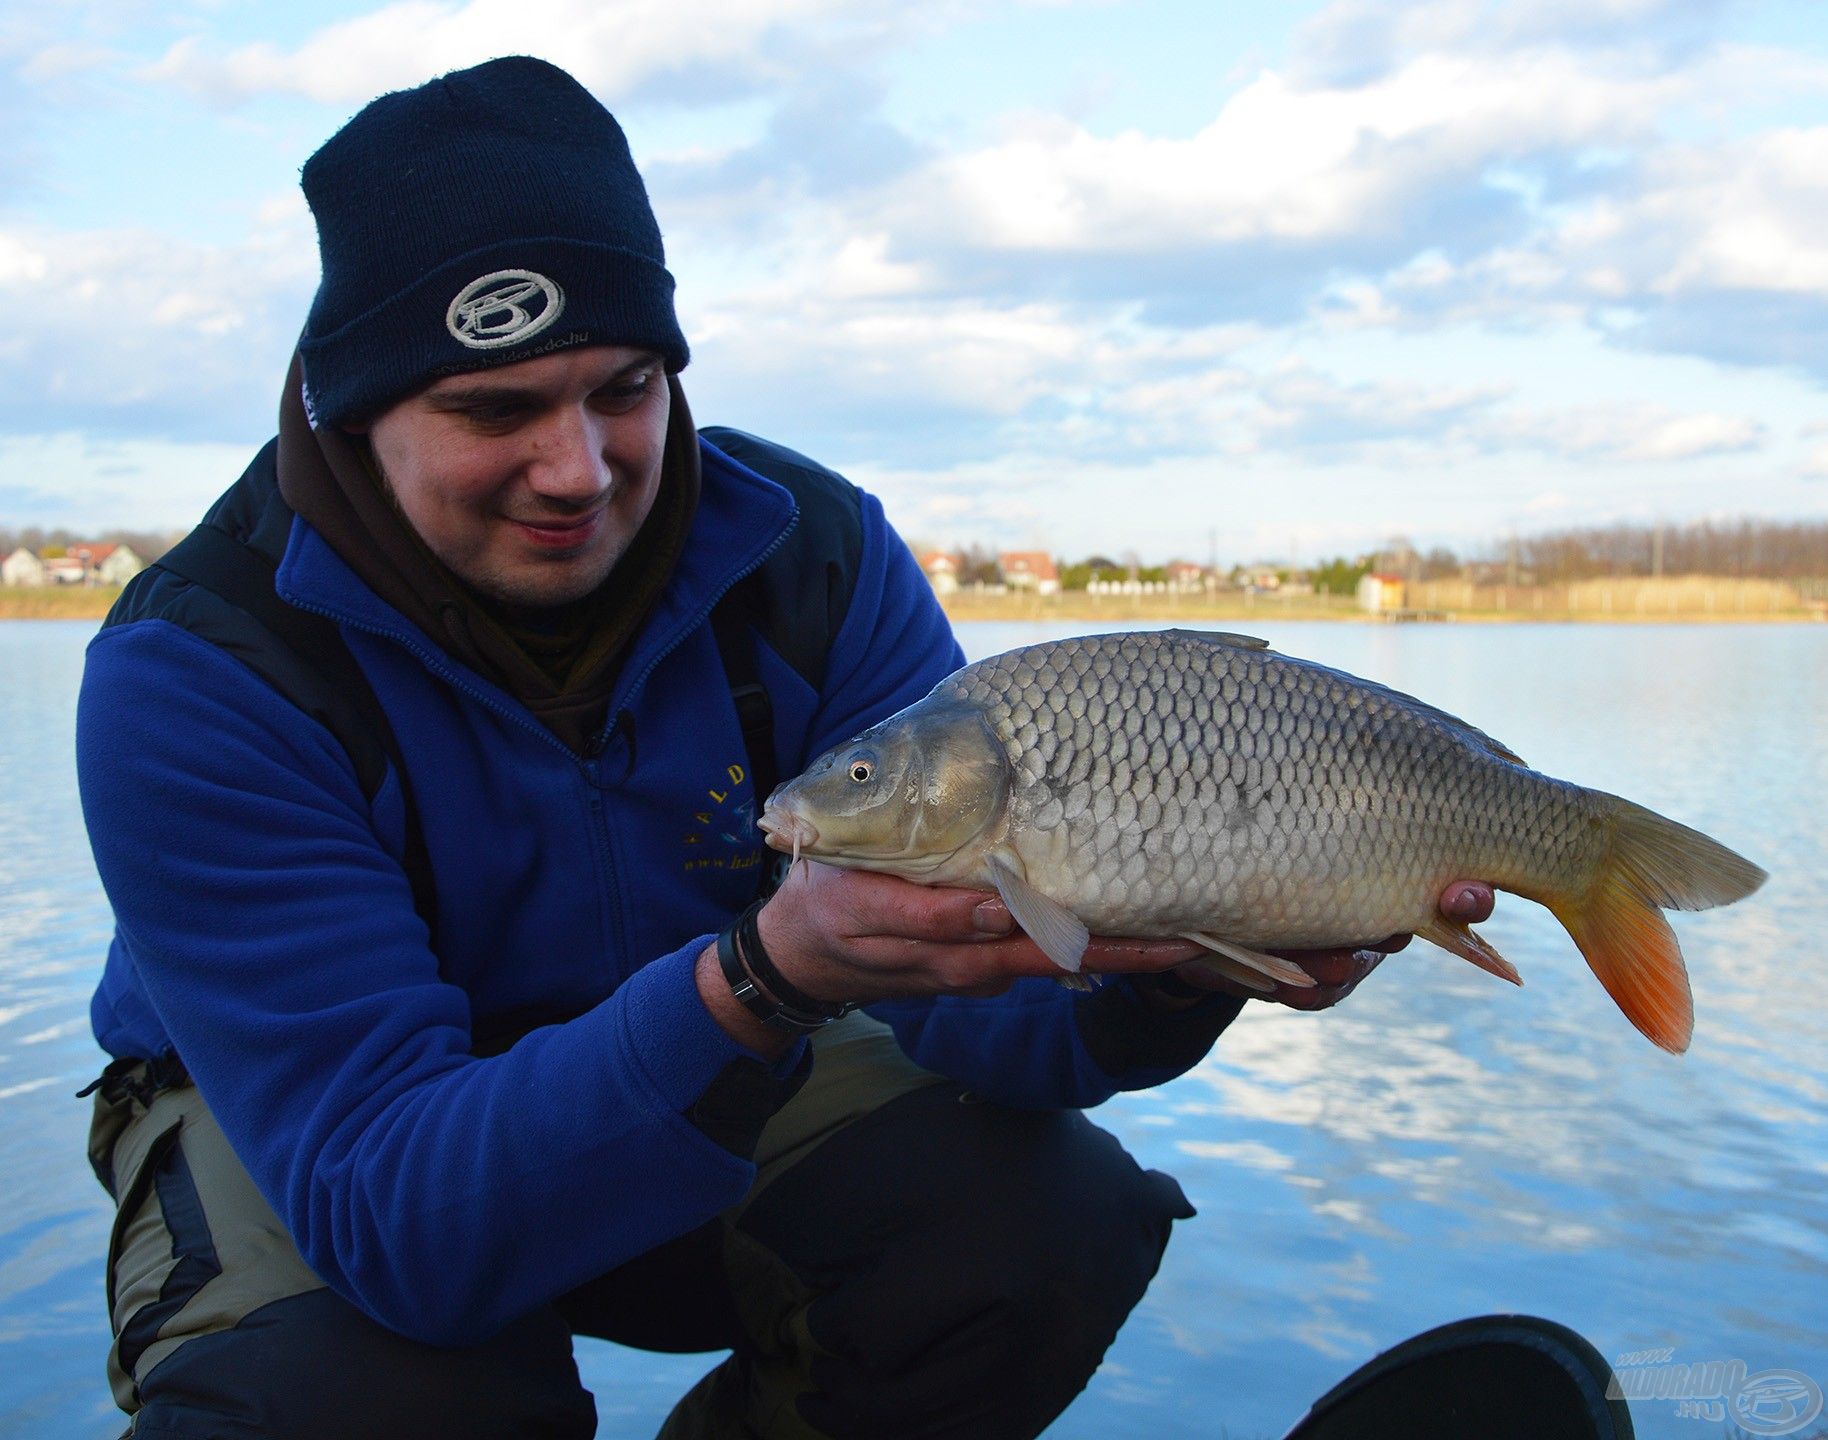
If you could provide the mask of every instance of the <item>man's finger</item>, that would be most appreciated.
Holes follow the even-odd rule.
[[[1100,936],[1093,936],[1081,962],[1085,970],[1115,973],[1145,973],[1165,970],[1206,953],[1205,949],[1194,942],[1177,939],[1140,939]]]
[[[812,868],[812,882],[841,892],[854,934],[862,936],[897,937],[941,943],[962,943],[1010,935],[1016,927],[1006,908],[994,893],[975,889],[921,885],[896,877],[866,871],[844,870],[815,863]]]
[[[1345,955],[1329,954],[1315,964],[1303,963],[1315,976],[1317,983],[1311,990],[1279,985],[1273,999],[1290,1007],[1310,1011],[1330,1008],[1346,997],[1387,957],[1378,949],[1362,949]]]
[[[984,934],[1000,936],[1012,933],[1017,928],[1014,918],[1001,896],[991,896],[978,903],[972,913],[973,925]]]
[[[1325,951],[1289,952],[1286,956],[1312,977],[1317,987],[1339,986],[1348,983],[1358,975],[1358,956],[1361,952],[1341,949]],[[1292,992],[1308,988],[1279,984],[1278,993],[1284,990]]]
[[[1456,881],[1446,887],[1439,900],[1439,910],[1447,918],[1463,923],[1479,923],[1491,917],[1495,907],[1495,895],[1491,886],[1482,882]]]

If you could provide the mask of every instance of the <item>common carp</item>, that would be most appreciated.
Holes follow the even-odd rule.
[[[1019,925],[1064,971],[1076,974],[1090,933],[1144,937],[1185,936],[1210,950],[1212,964],[1248,987],[1313,983],[1304,971],[1266,950],[1334,948],[1410,931],[1516,984],[1517,970],[1471,928],[1438,912],[1438,895],[1454,879],[1479,879],[1549,907],[1628,1019],[1659,1047],[1681,1053],[1692,1038],[1692,1001],[1679,945],[1661,910],[1706,908],[1742,899],[1763,883],[1765,871],[1712,839],[1627,800],[1532,771],[1513,751],[1463,721],[1404,693],[1271,650],[1263,640],[1217,632],[1175,630],[1098,635],[1028,646],[964,666],[921,700],[827,753],[769,797],[761,825],[775,849],[927,883],[996,889]]]

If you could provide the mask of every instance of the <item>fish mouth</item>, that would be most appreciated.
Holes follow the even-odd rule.
[[[802,850],[817,845],[819,835],[815,826],[805,818],[787,811],[771,808],[764,813],[757,823],[770,847],[798,858]]]

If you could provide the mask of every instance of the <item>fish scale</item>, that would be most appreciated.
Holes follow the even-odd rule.
[[[1084,637],[1017,649],[962,668],[914,705],[829,752],[770,798],[763,824],[772,845],[931,883],[995,886],[1025,929],[1065,969],[1075,971],[1089,932],[1144,937],[1188,935],[1217,950],[1228,975],[1240,965],[1291,984],[1313,982],[1266,950],[1340,948],[1411,930],[1508,979],[1517,972],[1481,938],[1435,909],[1445,884],[1476,877],[1550,906],[1631,1021],[1665,1049],[1687,1045],[1693,1014],[1679,948],[1659,910],[1727,904],[1753,891],[1765,872],[1709,838],[1621,798],[1537,773],[1488,735],[1412,696],[1271,650],[1258,639],[1210,632],[1148,631]]]

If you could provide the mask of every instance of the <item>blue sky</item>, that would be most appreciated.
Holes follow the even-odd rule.
[[[270,431],[281,377],[316,279],[313,230],[295,183],[303,159],[368,97],[498,53],[532,52],[569,67],[618,114],[649,180],[695,358],[684,379],[700,421],[736,424],[802,448],[877,491],[910,538],[1230,560],[1314,558],[1402,536],[1476,551],[1509,532],[1621,520],[1828,515],[1828,18],[1820,4],[1706,0],[1437,0],[1268,6],[936,0],[407,0],[387,5],[80,0],[0,10],[0,524],[184,527]]]

